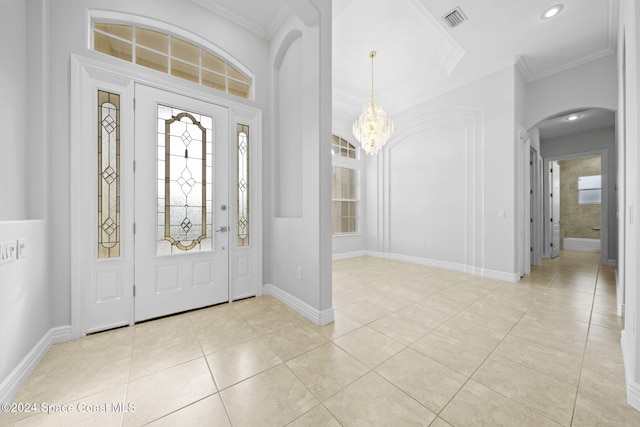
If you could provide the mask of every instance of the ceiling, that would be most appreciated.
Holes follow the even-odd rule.
[[[375,49],[375,100],[381,102],[391,117],[428,99],[502,69],[516,64],[527,81],[533,81],[615,52],[617,33],[617,0],[356,0],[333,0],[333,106],[339,116],[357,118],[363,104],[369,100],[371,88],[371,66],[369,52]],[[190,0],[266,39],[270,39],[289,12],[289,5],[297,0]],[[459,6],[468,19],[457,27],[451,29],[441,17]],[[565,6],[560,14],[548,20],[540,19],[544,10],[558,2]]]
[[[568,111],[542,121],[537,126],[540,132],[540,140],[547,140],[562,137],[568,135],[586,132],[597,129],[615,126],[615,112],[607,109],[594,108],[585,110]],[[579,115],[578,119],[570,122],[566,119],[573,115]]]

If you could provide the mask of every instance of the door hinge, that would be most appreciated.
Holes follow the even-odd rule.
[[[553,218],[550,218],[550,222],[553,222]]]
[[[530,223],[533,223],[533,218],[530,218]]]
[[[550,243],[550,247],[553,248],[553,243]]]
[[[530,247],[530,252],[533,252],[533,247]]]
[[[553,197],[553,193],[552,194],[551,192],[550,197]]]
[[[136,224],[134,221],[133,226],[133,234],[137,233],[136,232]]]
[[[137,171],[136,170],[136,162],[134,159],[133,164],[133,172]]]
[[[533,189],[530,189],[530,194],[533,194]]]
[[[134,284],[133,289],[133,297],[137,296],[136,295],[136,287]]]

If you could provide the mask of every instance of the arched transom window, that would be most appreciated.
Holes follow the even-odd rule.
[[[203,47],[159,30],[117,23],[99,22],[93,22],[93,50],[183,79],[193,82],[246,99],[251,97],[251,80],[242,72],[219,56]]]

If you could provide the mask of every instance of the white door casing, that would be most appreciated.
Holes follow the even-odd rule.
[[[551,258],[555,258],[559,256],[560,252],[560,182],[560,169],[559,164],[556,160],[551,163],[550,174],[551,191],[550,196],[550,221],[552,226],[551,235]]]
[[[220,106],[136,83],[135,134],[135,153],[136,162],[135,185],[136,192],[135,205],[135,320],[139,321],[228,301],[228,262],[229,232],[228,197],[229,137],[228,110]],[[166,120],[158,117],[159,109],[167,114]],[[210,197],[213,204],[206,209],[201,205],[208,205]],[[213,130],[207,129],[207,122],[211,123]],[[211,149],[206,143],[212,139]],[[212,178],[213,185],[205,185]],[[212,163],[206,163],[207,156]]]
[[[88,333],[135,323],[133,288],[135,263],[134,234],[134,188],[134,88],[138,81],[168,92],[179,93],[208,104],[224,105],[229,113],[228,123],[223,126],[228,134],[229,165],[227,178],[228,184],[228,236],[229,270],[228,291],[230,300],[262,294],[261,253],[262,224],[260,220],[262,211],[261,182],[255,178],[251,184],[251,237],[249,246],[239,247],[235,244],[237,205],[235,154],[236,141],[234,135],[237,122],[250,126],[250,177],[261,177],[261,109],[225,98],[218,98],[210,89],[197,90],[177,84],[151,79],[141,70],[137,71],[132,67],[118,65],[72,54],[71,63],[71,116],[75,118],[71,124],[71,206],[71,259],[71,325],[73,338],[82,337]],[[97,259],[96,241],[97,237],[96,206],[97,195],[96,144],[87,141],[95,141],[97,127],[96,102],[98,89],[120,94],[122,123],[121,132],[121,229],[122,249],[120,258]],[[198,273],[202,278],[202,267]]]

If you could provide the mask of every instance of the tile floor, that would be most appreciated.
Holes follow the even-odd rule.
[[[475,277],[455,272],[394,261],[364,257],[334,262],[334,291],[335,323],[321,328],[314,325],[269,296],[208,308],[54,345],[14,398],[14,402],[33,402],[73,407],[74,413],[0,414],[0,425],[185,426],[375,426],[426,425],[437,426],[607,426],[640,425],[640,413],[625,404],[625,386],[620,345],[621,320],[616,314],[614,269],[598,266],[598,255],[564,251],[559,259],[548,260],[517,284]],[[129,412],[113,411],[112,402],[134,405]],[[107,412],[77,411],[86,408]]]

